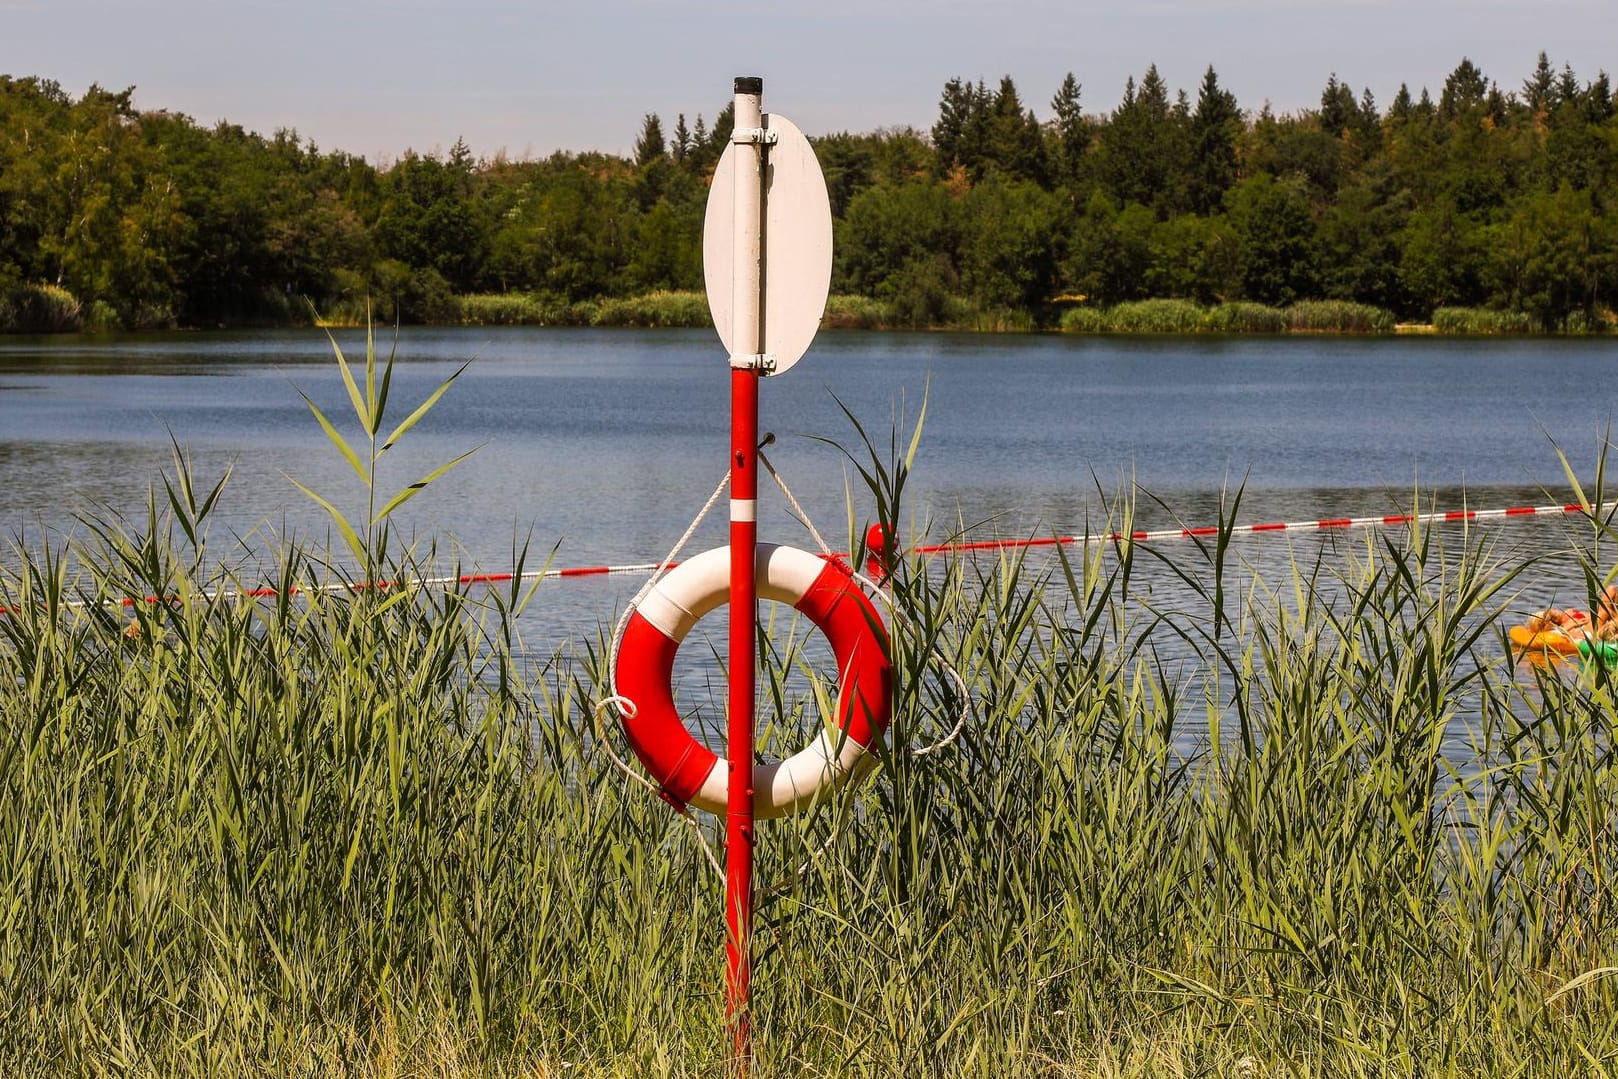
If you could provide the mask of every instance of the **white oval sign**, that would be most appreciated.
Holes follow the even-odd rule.
[[[763,352],[773,358],[773,367],[763,373],[780,374],[802,357],[818,330],[828,296],[832,256],[832,218],[824,177],[809,141],[795,125],[780,115],[764,114],[764,127],[778,140],[768,147],[764,183]],[[715,170],[705,213],[703,254],[706,292],[714,324],[728,352],[734,354],[731,311],[735,232],[733,210],[737,146],[728,144]]]

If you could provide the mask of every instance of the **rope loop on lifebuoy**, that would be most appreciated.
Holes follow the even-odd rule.
[[[758,543],[755,568],[758,598],[790,604],[810,619],[829,640],[838,668],[839,684],[832,729],[823,729],[811,744],[783,762],[755,765],[751,776],[755,819],[784,816],[802,809],[862,773],[876,760],[872,752],[889,724],[893,679],[885,628],[878,612],[844,565],[794,548]],[[694,738],[682,721],[672,696],[672,670],[677,648],[700,619],[729,599],[730,554],[728,546],[702,552],[671,570],[639,599],[625,625],[613,672],[616,695],[634,702],[632,709],[619,708],[621,724],[633,750],[668,800],[720,814],[727,812],[728,765]]]

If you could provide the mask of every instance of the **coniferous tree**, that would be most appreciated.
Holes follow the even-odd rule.
[[[642,128],[634,147],[634,159],[636,164],[644,167],[667,156],[667,146],[659,116],[655,113],[647,113],[644,118]]]
[[[1557,91],[1558,103],[1576,101],[1580,95],[1580,87],[1576,76],[1570,64],[1565,63],[1558,77],[1557,84]]]
[[[1553,111],[1558,102],[1556,78],[1552,70],[1546,52],[1542,51],[1538,55],[1537,65],[1534,72],[1523,84],[1523,101],[1529,110],[1531,118],[1540,123]]]
[[[718,161],[731,137],[734,124],[734,103],[727,103],[717,115],[711,131],[706,125],[702,115],[698,114],[691,135],[691,144],[686,157],[688,168],[700,174],[712,168]]]
[[[1206,70],[1199,92],[1197,104],[1190,121],[1192,144],[1191,208],[1198,213],[1211,213],[1220,206],[1225,194],[1237,180],[1237,145],[1241,127],[1241,115],[1234,95],[1220,86],[1214,68],[1210,65]]]
[[[1402,83],[1388,111],[1386,121],[1393,126],[1401,126],[1409,121],[1414,114],[1415,107],[1407,84]]]
[[[686,164],[689,169],[699,174],[703,172],[718,159],[710,157],[710,136],[703,115],[698,113],[691,134],[691,143],[686,156]]]
[[[1450,120],[1477,110],[1483,106],[1488,87],[1488,83],[1483,74],[1468,58],[1463,58],[1454,71],[1446,78],[1438,108],[1440,118]]]
[[[708,137],[706,148],[713,160],[717,161],[730,141],[734,130],[734,102],[728,102],[716,115],[713,127]]]
[[[991,117],[991,95],[981,78],[970,90],[971,98],[964,130],[959,163],[973,180],[982,177],[989,158],[992,128]]]
[[[1362,93],[1359,105],[1358,122],[1356,134],[1365,149],[1368,156],[1380,141],[1381,123],[1374,96],[1370,88],[1366,87]]]
[[[671,155],[676,164],[684,164],[690,151],[692,138],[686,122],[683,112],[678,114],[672,142],[670,148]]]
[[[1047,172],[1042,135],[1039,124],[1031,111],[1025,111],[1012,78],[1005,75],[992,99],[988,129],[988,159],[1010,176],[1043,184],[1047,182]]]
[[[945,173],[954,165],[963,164],[962,157],[965,147],[966,132],[973,106],[971,87],[958,77],[953,77],[944,85],[939,104],[939,116],[931,130],[931,136],[937,155],[940,174]]]
[[[1340,83],[1334,73],[1329,76],[1327,85],[1323,91],[1320,104],[1319,121],[1322,131],[1333,137],[1341,137],[1347,133],[1356,120],[1357,108],[1351,88],[1346,83]]]
[[[1123,100],[1111,116],[1097,152],[1097,172],[1102,181],[1119,202],[1136,202],[1164,211],[1176,207],[1185,194],[1179,189],[1185,182],[1186,151],[1182,125],[1170,104],[1167,87],[1154,64],[1149,67],[1137,88],[1132,77],[1127,81]]]
[[[1609,77],[1605,71],[1600,71],[1595,79],[1586,90],[1584,97],[1587,120],[1593,124],[1601,124],[1611,120],[1618,111],[1618,101],[1615,101]]]
[[[1051,171],[1053,182],[1060,186],[1076,187],[1079,182],[1081,167],[1092,137],[1090,124],[1083,114],[1081,103],[1081,86],[1070,71],[1064,79],[1051,103],[1054,118],[1052,122]]]
[[[1506,96],[1499,88],[1497,83],[1491,81],[1488,92],[1485,96],[1483,108],[1486,117],[1497,128],[1502,127],[1506,124],[1508,116],[1508,101]]]

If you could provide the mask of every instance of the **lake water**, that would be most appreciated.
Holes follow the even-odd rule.
[[[1613,415],[1609,385],[1618,346],[1603,340],[1080,338],[1076,337],[823,333],[802,363],[761,386],[761,428],[777,435],[769,454],[832,545],[846,543],[849,491],[862,523],[872,504],[840,446],[867,461],[845,407],[881,447],[905,442],[925,403],[925,421],[908,504],[918,532],[941,538],[962,525],[976,537],[1080,532],[1104,527],[1106,498],[1139,484],[1138,528],[1213,524],[1222,497],[1244,484],[1240,522],[1409,512],[1413,504],[1482,508],[1569,500],[1553,441],[1590,474]],[[648,562],[663,556],[725,473],[729,402],[727,361],[711,331],[523,329],[403,329],[391,408],[401,418],[464,360],[473,362],[439,406],[388,457],[382,485],[391,492],[461,452],[477,451],[400,515],[406,533],[463,551],[466,564],[493,571],[509,568],[514,537],[529,536],[561,566]],[[354,426],[324,333],[301,330],[70,338],[0,338],[0,528],[11,535],[71,530],[82,513],[140,513],[177,439],[204,481],[233,469],[212,536],[264,551],[280,536],[324,537],[327,523],[292,476],[356,513],[364,506],[356,479],[317,427],[299,393],[307,394],[350,432]],[[638,582],[595,578],[551,584],[538,610],[571,633],[610,622]],[[1498,525],[1501,543],[1539,552],[1566,549],[1568,523],[1533,520]],[[779,498],[764,493],[760,538],[812,547]],[[1553,568],[1527,586],[1525,601],[1571,600],[1572,579]],[[1288,539],[1252,538],[1246,557],[1285,566]],[[725,542],[723,502],[689,550]],[[344,331],[337,338],[350,357],[363,356],[363,334]]]

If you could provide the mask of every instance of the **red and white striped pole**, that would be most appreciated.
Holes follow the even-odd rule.
[[[728,719],[727,728],[728,792],[726,840],[727,1013],[733,1029],[738,1074],[746,1075],[750,1059],[749,1003],[754,835],[752,775],[755,740],[755,638],[757,615],[755,568],[759,380],[763,372],[763,174],[766,144],[762,132],[762,78],[737,76],[734,85],[734,125],[732,138],[737,156],[734,201],[734,269],[732,281],[730,577]]]

